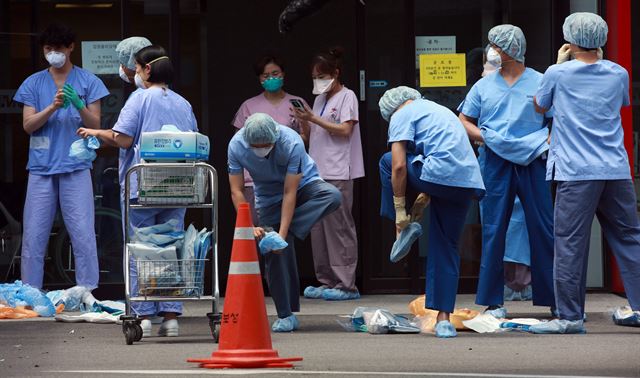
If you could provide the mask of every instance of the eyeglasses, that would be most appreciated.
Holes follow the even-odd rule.
[[[281,77],[283,71],[275,70],[268,73],[266,72],[260,75],[260,79],[261,78],[265,80],[269,78],[270,77]]]

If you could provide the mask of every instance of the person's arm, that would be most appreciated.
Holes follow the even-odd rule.
[[[38,113],[33,106],[24,105],[23,110],[23,128],[27,134],[31,135],[34,132],[44,126],[53,113],[63,105],[64,101],[64,94],[62,90],[58,90],[54,98],[54,102]]]
[[[282,204],[281,213],[280,228],[278,232],[281,237],[286,240],[288,232],[294,213],[296,205],[297,193],[298,186],[302,178],[302,173],[298,174],[288,174],[285,176],[283,197]]]
[[[293,108],[294,116],[302,122],[304,121],[313,123],[321,127],[326,130],[333,135],[341,136],[346,137],[350,136],[354,125],[355,121],[351,120],[343,122],[338,124],[328,121],[317,115],[313,113],[311,109],[305,106],[305,109]]]
[[[393,200],[396,214],[395,221],[398,232],[409,224],[410,220],[406,213],[406,201],[405,197],[406,189],[407,172],[406,157],[406,141],[393,142],[391,146],[392,160],[392,165],[391,180],[393,192]]]
[[[310,125],[308,121],[303,120],[299,119],[300,129],[300,135],[305,145],[308,145],[310,136]]]
[[[94,136],[98,138],[102,141],[111,146],[126,149],[130,148],[133,143],[133,137],[129,136],[125,134],[114,131],[111,129],[98,129],[98,130],[86,128],[79,128],[77,132],[82,138],[86,138],[90,136]]]
[[[229,179],[231,195],[232,201],[236,211],[241,203],[247,202],[244,193],[244,177],[241,172],[241,174],[229,174]]]
[[[469,117],[463,113],[459,113],[459,118],[465,129],[471,141],[476,142],[485,143],[481,133],[480,129],[477,125],[477,119]]]
[[[100,99],[86,106],[78,111],[81,117],[83,123],[87,128],[96,129],[100,129],[101,108],[101,104]]]
[[[534,107],[536,112],[542,114],[546,113],[549,110],[545,108],[544,108],[537,104],[536,98],[534,95],[533,101]]]

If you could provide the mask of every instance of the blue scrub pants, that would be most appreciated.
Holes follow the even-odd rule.
[[[93,289],[98,286],[99,272],[94,222],[94,203],[92,182],[89,168],[69,173],[49,175],[43,175],[29,174],[28,185],[23,218],[24,226],[21,257],[21,277],[23,282],[37,288],[42,288],[44,269],[44,260],[54,219],[59,204],[66,228],[70,236],[74,254],[76,284]]]
[[[520,199],[524,210],[531,251],[531,271],[532,301],[534,305],[553,307],[555,303],[553,288],[553,228],[551,192],[549,183],[545,180],[546,170],[546,160],[538,158],[525,167],[503,159],[486,147],[486,160],[481,169],[487,193],[480,203],[482,215],[482,229],[483,239],[481,263],[476,303],[484,306],[502,305],[504,301],[504,259],[507,228],[511,217],[516,193]]]
[[[306,238],[314,224],[330,213],[338,209],[341,203],[341,195],[339,190],[334,186],[321,180],[309,183],[297,191],[296,208],[289,229],[289,233],[286,239],[288,245],[281,254],[269,253],[265,256],[265,274],[270,293],[274,302],[279,318],[285,318],[300,310],[300,285],[295,254],[294,237],[302,240]],[[258,214],[261,225],[271,227],[277,232],[281,217],[282,201],[268,207],[257,209]]]
[[[557,188],[554,211],[555,231],[555,250],[554,279],[556,294],[556,305],[560,319],[581,320],[585,309],[585,295],[588,257],[591,229],[594,213],[598,216],[604,235],[612,250],[618,263],[626,294],[632,310],[640,310],[640,227],[636,207],[636,194],[631,180],[596,180],[592,181],[575,181],[557,182]]]
[[[184,229],[184,217],[187,210],[183,208],[175,209],[158,209],[151,208],[147,209],[130,209],[129,216],[130,225],[137,228],[150,226],[165,223],[172,219],[178,219],[179,223],[176,227],[180,229]],[[131,308],[133,312],[139,316],[152,316],[156,315],[163,316],[166,312],[182,314],[182,302],[131,302]],[[137,275],[137,267],[133,258],[130,259],[130,292],[133,294],[138,292]],[[123,198],[121,192],[121,199]]]
[[[473,197],[476,191],[475,189],[455,187],[426,182],[421,180],[422,165],[419,161],[411,164],[414,156],[407,154],[407,183],[412,189],[426,193],[432,197],[429,207],[430,221],[428,231],[428,255],[426,261],[425,308],[452,313],[454,309],[458,285],[460,259],[458,249],[459,240],[465,224],[466,215]],[[392,154],[388,152],[382,156],[379,165],[382,188],[381,193],[381,215],[395,222],[395,211],[393,203],[393,191],[391,181]]]

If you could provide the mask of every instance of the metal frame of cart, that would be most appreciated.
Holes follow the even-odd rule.
[[[218,243],[218,184],[217,171],[209,164],[197,162],[189,163],[139,163],[130,168],[126,173],[124,198],[129,199],[131,192],[131,177],[135,172],[138,182],[139,199],[136,205],[127,200],[124,207],[124,222],[126,226],[124,232],[124,268],[126,307],[125,315],[121,316],[123,332],[128,346],[142,338],[141,318],[131,312],[131,302],[160,301],[212,301],[212,311],[206,314],[214,341],[218,342],[221,317],[219,310]],[[138,208],[190,208],[211,209],[211,241],[209,249],[204,255],[206,261],[211,249],[212,283],[211,281],[212,295],[204,296],[204,270],[203,261],[194,259],[188,261],[188,266],[202,266],[199,289],[191,282],[181,285],[150,287],[144,288],[149,292],[167,293],[170,295],[140,295],[140,287],[137,293],[131,293],[130,270],[130,253],[127,245],[130,241],[129,211]],[[154,187],[149,197],[141,198],[141,182],[148,172],[168,172],[174,172],[178,179],[172,176],[154,183]],[[207,177],[197,177],[196,172],[203,172]],[[144,261],[152,266],[156,261]],[[207,184],[210,192],[207,196]],[[181,260],[175,260],[178,265]],[[206,201],[208,196],[211,201]]]

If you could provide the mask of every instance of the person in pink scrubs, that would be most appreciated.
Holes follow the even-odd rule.
[[[303,291],[306,298],[322,298],[326,300],[341,300],[356,299],[360,297],[355,283],[358,254],[358,245],[355,224],[351,213],[353,201],[353,180],[364,176],[364,167],[359,124],[358,101],[354,92],[341,83],[343,49],[335,48],[326,53],[318,53],[312,61],[313,94],[317,95],[312,109],[294,109],[295,117],[300,121],[302,138],[309,144],[309,154],[317,164],[321,176],[325,181],[334,185],[340,190],[343,200],[340,208],[324,218],[311,229],[312,247],[316,277],[321,284],[319,287],[309,286]]]
[[[286,126],[300,132],[300,128],[298,120],[293,116],[291,100],[293,99],[301,101],[306,106],[308,106],[303,98],[289,94],[283,88],[285,76],[285,65],[282,59],[274,55],[267,54],[261,57],[254,65],[254,71],[260,84],[264,90],[256,96],[244,101],[236,113],[232,122],[232,126],[239,130],[243,127],[247,118],[255,113],[265,113],[272,117],[278,124]],[[245,184],[244,195],[251,207],[253,222],[256,225],[260,224],[255,210],[254,201],[253,181],[251,177],[245,169],[244,175],[245,179]]]

